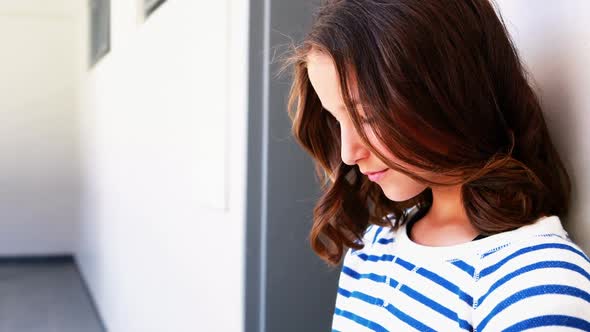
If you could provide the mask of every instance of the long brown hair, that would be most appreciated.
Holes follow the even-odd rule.
[[[320,257],[334,265],[340,262],[346,247],[362,248],[362,236],[368,224],[389,225],[394,229],[405,222],[402,214],[409,206],[428,203],[432,196],[430,189],[406,202],[394,202],[386,198],[379,186],[365,178],[356,166],[349,166],[340,160],[340,131],[335,119],[325,112],[308,78],[306,58],[311,51],[318,51],[331,56],[338,73],[344,101],[355,127],[366,146],[390,167],[428,185],[444,185],[414,174],[388,159],[369,143],[350,91],[354,84],[367,117],[376,119],[371,128],[392,154],[406,163],[437,174],[452,175],[461,186],[463,204],[471,223],[483,234],[492,234],[514,229],[533,222],[542,215],[565,215],[569,204],[570,178],[551,141],[537,96],[527,79],[529,75],[521,62],[501,16],[489,0],[439,1],[435,0],[329,0],[323,2],[315,15],[311,29],[299,45],[294,45],[284,61],[282,70],[293,67],[293,80],[287,109],[292,120],[292,133],[302,147],[313,157],[323,193],[314,210],[314,223],[310,233],[310,245]],[[392,226],[391,215],[397,219]]]

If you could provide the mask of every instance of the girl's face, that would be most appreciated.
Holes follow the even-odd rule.
[[[381,187],[386,197],[393,201],[404,201],[414,197],[427,188],[427,186],[418,182],[406,175],[390,168],[364,145],[355,129],[349,114],[346,110],[341,92],[337,70],[331,58],[324,54],[317,52],[311,52],[307,57],[307,69],[309,79],[325,110],[329,112],[339,123],[341,135],[341,157],[343,162],[349,165],[358,165],[360,171]],[[370,143],[391,160],[420,175],[420,171],[401,161],[385,149],[383,144],[378,140],[368,124],[364,124]],[[357,104],[360,115],[365,116],[361,105]],[[368,173],[381,172],[373,176]]]

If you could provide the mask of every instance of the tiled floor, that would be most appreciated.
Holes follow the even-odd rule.
[[[105,332],[85,285],[74,262],[71,257],[60,257],[17,259],[0,257],[0,332]]]

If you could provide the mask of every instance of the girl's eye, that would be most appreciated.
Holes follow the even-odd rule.
[[[326,116],[331,119],[339,125],[340,125],[340,124],[336,117],[332,114],[326,110],[322,108],[322,111],[325,112]]]

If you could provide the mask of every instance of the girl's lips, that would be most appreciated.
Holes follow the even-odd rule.
[[[375,182],[381,179],[385,174],[388,170],[389,169],[386,169],[380,172],[372,173],[368,173],[367,175],[370,180],[374,182]]]

